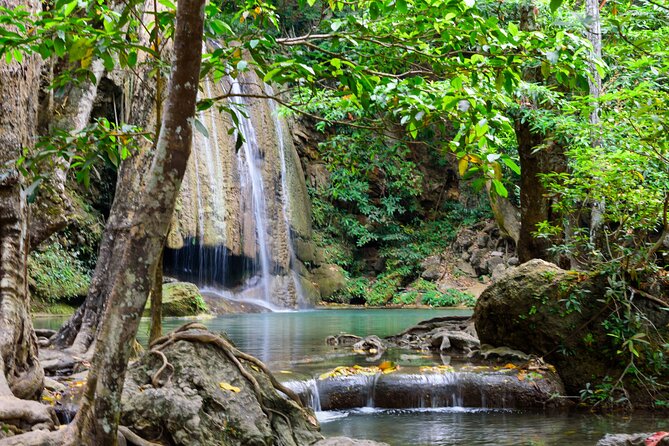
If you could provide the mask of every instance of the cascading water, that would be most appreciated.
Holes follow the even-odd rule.
[[[249,117],[245,115],[246,104],[241,95],[243,94],[241,86],[236,79],[229,78],[233,95],[230,99],[231,103],[237,106],[233,110],[237,117],[238,125],[237,131],[241,133],[243,140],[242,149],[237,152],[237,158],[240,172],[242,190],[250,190],[251,198],[252,214],[254,218],[254,225],[257,244],[257,254],[260,266],[259,274],[263,300],[270,303],[270,256],[268,250],[266,228],[267,228],[264,183],[262,175],[262,165],[264,158],[260,150],[255,130]]]
[[[217,83],[203,81],[202,90],[206,97],[228,96],[227,103],[218,103],[225,111],[211,108],[198,114],[199,121],[207,128],[208,138],[195,131],[193,154],[184,181],[169,236],[165,260],[166,274],[194,282],[201,287],[218,295],[239,299],[263,301],[267,307],[306,307],[309,301],[302,285],[306,279],[299,273],[305,270],[293,247],[294,238],[299,238],[302,243],[311,243],[311,231],[306,186],[297,154],[279,116],[275,102],[255,97],[272,94],[272,90],[251,73],[237,79],[227,76]],[[243,143],[236,144],[239,136]]]

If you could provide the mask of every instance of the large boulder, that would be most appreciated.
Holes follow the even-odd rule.
[[[347,280],[343,269],[337,265],[331,264],[325,264],[312,271],[312,279],[320,291],[321,297],[322,299],[326,300],[345,288],[347,284]]]
[[[197,329],[184,332],[191,340],[179,340],[159,349],[161,353],[148,352],[129,368],[123,392],[121,423],[144,438],[157,439],[162,444],[192,446],[263,446],[268,445],[301,446],[315,443],[323,438],[312,412],[299,406],[276,390],[269,376],[255,362],[250,362],[232,348],[226,349],[211,341],[213,334],[204,330]]]
[[[569,393],[576,394],[588,384],[600,383],[605,376],[617,377],[621,375],[625,365],[622,356],[615,354],[618,347],[601,324],[614,313],[616,306],[610,303],[611,284],[606,276],[564,270],[551,263],[535,259],[508,271],[482,293],[475,308],[474,317],[477,334],[482,344],[507,347],[543,357],[556,367]],[[634,301],[638,311],[643,311],[643,317],[657,327],[666,327],[669,322],[669,312],[663,311],[658,303],[639,296]]]

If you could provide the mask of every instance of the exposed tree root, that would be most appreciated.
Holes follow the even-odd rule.
[[[119,426],[118,429],[119,433],[123,435],[128,442],[137,446],[160,446],[159,444],[155,443],[149,441],[144,439],[130,430],[130,429],[125,426]]]
[[[12,396],[0,396],[0,421],[5,423],[14,425],[23,430],[44,429],[52,430],[59,424],[54,409],[50,406],[34,401],[19,399]]]
[[[154,388],[158,388],[169,384],[174,370],[174,367],[168,361],[164,353],[158,350],[153,349],[148,352],[151,354],[155,354],[161,357],[163,363],[161,367],[155,372],[151,379],[152,384]],[[170,369],[170,373],[167,377],[164,384],[161,384],[159,380],[161,373],[168,368]]]
[[[264,363],[256,358],[240,351],[227,340],[208,331],[205,326],[197,322],[193,322],[180,327],[171,333],[155,340],[150,346],[152,351],[156,351],[161,350],[174,343],[181,340],[192,342],[198,342],[206,344],[212,344],[220,348],[239,369],[241,374],[251,383],[257,396],[259,401],[263,401],[259,385],[255,379],[243,366],[238,360],[243,360],[249,362],[267,375],[275,389],[283,393],[296,403],[299,407],[303,407],[302,403],[298,396],[292,391],[276,380]]]

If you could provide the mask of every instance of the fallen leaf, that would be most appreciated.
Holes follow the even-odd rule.
[[[232,385],[226,382],[220,382],[219,384],[220,388],[224,390],[228,390],[237,393],[238,393],[242,390],[240,388]]]

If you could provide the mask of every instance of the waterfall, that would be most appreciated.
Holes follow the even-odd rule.
[[[217,83],[205,78],[201,86],[204,97],[229,96],[226,100],[207,110],[198,113],[198,120],[208,131],[194,131],[193,152],[186,173],[168,237],[168,248],[165,255],[165,271],[167,275],[194,282],[199,286],[230,298],[263,301],[266,307],[307,307],[311,299],[303,287],[305,270],[292,243],[298,238],[303,245],[311,243],[310,213],[303,173],[292,140],[277,112],[276,102],[261,97],[274,92],[251,72],[237,78],[226,76]],[[238,138],[244,142],[237,145]]]
[[[243,191],[250,189],[251,193],[251,202],[257,245],[257,253],[260,265],[260,280],[263,300],[270,303],[270,256],[268,252],[267,236],[266,231],[267,226],[265,192],[264,183],[262,175],[262,165],[264,158],[261,153],[255,130],[250,118],[244,114],[247,109],[244,99],[240,96],[243,92],[237,79],[229,78],[231,85],[231,91],[233,95],[230,99],[232,103],[240,108],[233,108],[239,124],[236,131],[241,133],[243,139],[242,150],[237,151],[237,160],[241,174],[241,186]]]
[[[298,274],[293,267],[297,261],[292,241],[292,235],[290,232],[290,203],[286,157],[286,151],[283,126],[279,118],[276,101],[269,100],[270,109],[277,135],[281,169],[281,193],[284,221],[286,228],[286,238],[288,242],[288,249],[290,258],[291,272],[291,276],[297,296],[298,305],[301,307],[307,306],[308,302],[304,295],[304,291]],[[274,97],[274,91],[270,85],[266,85],[265,90],[268,96]]]

